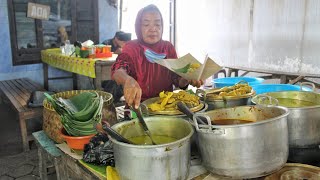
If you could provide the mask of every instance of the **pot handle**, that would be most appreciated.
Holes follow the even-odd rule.
[[[146,104],[141,103],[140,105],[142,113],[144,116],[149,116],[149,110]]]
[[[314,93],[316,88],[314,83],[308,82],[301,82],[300,85],[300,91],[304,91],[302,90],[303,86],[308,85],[312,86],[312,90]]]
[[[201,98],[202,97],[203,97],[203,101],[206,102],[206,100],[207,92],[201,89],[197,89],[196,91],[196,95]]]
[[[200,132],[209,133],[211,133],[215,135],[220,135],[225,134],[225,129],[212,128],[212,124],[211,119],[210,117],[204,114],[195,114],[193,118],[193,119],[195,126],[196,130]],[[197,118],[206,119],[208,124],[209,125],[198,124],[197,119]]]
[[[208,129],[211,129],[211,120],[209,116],[205,115],[198,114],[194,114],[193,119],[193,121],[197,131],[200,131],[200,126],[198,122],[197,119],[199,118],[208,120],[207,121],[207,125],[201,125],[201,127]]]
[[[265,100],[263,99],[267,99],[269,100],[269,104],[266,105],[273,105],[272,102],[273,101],[275,102],[275,106],[278,106],[279,105],[279,101],[277,99],[267,95],[261,94],[258,95],[256,95],[255,98],[257,101],[258,105],[264,105],[260,103],[262,102],[261,101]]]

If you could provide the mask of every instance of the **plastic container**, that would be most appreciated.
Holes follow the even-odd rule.
[[[112,54],[112,52],[107,52],[105,53],[99,53],[95,55],[95,58],[105,58],[112,57],[113,52]]]
[[[263,78],[249,77],[227,77],[225,78],[218,78],[213,80],[213,83],[215,88],[219,88],[227,86],[232,86],[241,81],[245,81],[248,82],[250,86],[255,85],[261,84],[264,80]]]
[[[271,92],[288,91],[300,91],[300,87],[299,85],[283,84],[261,84],[257,85],[252,85],[252,88],[255,90],[256,94],[261,94]],[[307,87],[302,87],[302,91],[311,91],[313,90]]]
[[[84,136],[76,136],[78,137],[74,136],[66,135],[66,132],[64,128],[62,128],[61,131],[61,135],[64,139],[69,147],[72,149],[78,150],[82,150],[84,149],[84,145],[89,143],[91,138],[94,136],[95,136],[95,134]]]

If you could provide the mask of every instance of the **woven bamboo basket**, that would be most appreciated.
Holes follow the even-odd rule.
[[[46,134],[53,140],[58,143],[61,143],[65,140],[60,136],[60,131],[63,126],[62,126],[60,117],[55,111],[49,102],[48,102],[46,98],[43,102],[44,109],[43,110],[43,129]],[[104,103],[102,113],[103,121],[107,121],[110,125],[117,123],[116,111],[115,107],[113,103],[113,98],[112,94],[108,93],[108,92],[92,90],[71,90],[73,91],[68,91],[57,93],[51,96],[55,97],[53,98],[57,98],[61,97],[66,99],[70,98],[83,92],[96,92],[101,96],[103,97],[104,101]]]

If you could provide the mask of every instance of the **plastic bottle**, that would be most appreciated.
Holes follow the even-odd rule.
[[[65,42],[65,54],[67,55],[71,55],[72,51],[71,53],[71,47],[70,42],[71,41],[67,40]]]

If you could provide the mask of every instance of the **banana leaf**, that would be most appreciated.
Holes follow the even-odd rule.
[[[69,109],[70,112],[75,113],[79,112],[85,108],[89,105],[90,105],[93,99],[98,97],[100,96],[96,93],[88,92],[84,92],[69,98],[71,99],[64,99],[60,97],[58,99],[65,107]]]
[[[95,93],[89,92],[84,92],[79,94],[68,99],[60,98],[53,98],[50,94],[45,94],[49,103],[50,103],[55,110],[61,117],[61,122],[63,126],[69,135],[76,136],[80,136],[93,134],[97,133],[94,125],[101,122],[102,117],[103,99],[98,93],[94,92]]]

